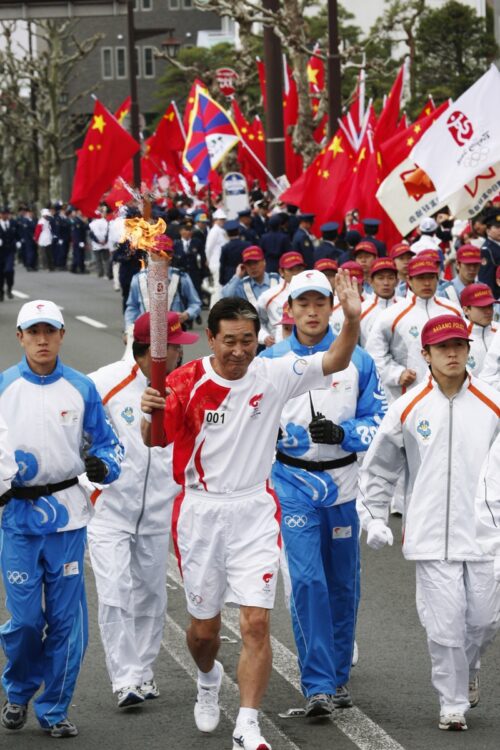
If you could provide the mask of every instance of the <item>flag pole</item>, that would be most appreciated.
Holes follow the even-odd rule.
[[[262,170],[270,182],[274,184],[275,188],[281,192],[283,191],[276,179],[266,167],[245,141],[240,134],[241,141],[240,141],[243,146],[249,153],[254,160],[259,166]]]

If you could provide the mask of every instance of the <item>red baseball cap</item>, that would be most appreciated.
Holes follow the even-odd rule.
[[[467,244],[462,246],[457,250],[456,257],[457,262],[468,264],[481,264],[481,253],[480,249],[475,246],[471,244]]]
[[[460,295],[460,301],[463,306],[485,307],[493,304],[497,301],[492,294],[490,287],[488,285],[481,283],[476,283],[465,286]]]
[[[285,253],[280,257],[279,262],[279,268],[287,269],[298,266],[305,266],[305,262],[303,257],[301,253],[294,251],[290,251]]]
[[[265,259],[264,253],[260,247],[253,245],[243,250],[242,255],[242,262],[244,263],[252,261],[261,261]]]
[[[167,341],[171,344],[193,344],[199,340],[199,334],[186,332],[182,329],[179,317],[179,313],[171,311],[168,312],[166,321],[168,326]],[[138,317],[135,322],[133,335],[136,342],[146,344],[150,344],[150,313],[148,312]]]
[[[394,262],[391,258],[384,257],[376,259],[371,267],[370,272],[370,276],[373,277],[377,272],[384,271],[390,271],[397,275],[397,269]]]
[[[424,258],[430,260],[439,265],[441,260],[439,252],[435,249],[428,249],[422,251],[417,254],[419,258]]]
[[[400,242],[393,245],[389,253],[389,257],[394,258],[399,257],[404,254],[408,252],[415,256],[415,251],[411,247],[411,246],[404,242]]]
[[[370,242],[366,241],[362,241],[356,245],[354,249],[354,253],[361,252],[365,252],[373,255],[378,256],[377,250],[374,244]]]
[[[348,271],[350,277],[354,277],[360,282],[364,282],[364,274],[362,266],[358,262],[354,261],[347,261],[340,266],[341,269]]]
[[[317,270],[324,271],[328,270],[337,271],[338,269],[338,264],[335,260],[328,258],[322,258],[315,262],[313,267]]]
[[[422,330],[421,335],[422,346],[437,344],[446,340],[456,338],[466,340],[470,340],[467,324],[461,317],[453,315],[443,315],[431,319],[427,321]]]
[[[408,276],[413,277],[426,274],[433,274],[438,275],[438,270],[435,261],[426,256],[422,257],[422,253],[420,253],[414,258],[412,258],[408,265]]]

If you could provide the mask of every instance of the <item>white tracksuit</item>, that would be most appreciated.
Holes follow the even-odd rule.
[[[224,244],[228,241],[228,236],[224,229],[218,223],[214,223],[207,233],[205,250],[207,261],[213,281],[214,290],[210,301],[212,306],[220,299],[221,293],[221,286],[219,282],[220,261],[221,249]]]
[[[152,665],[160,650],[167,602],[166,579],[170,523],[173,500],[180,488],[172,479],[171,448],[148,448],[143,443],[140,430],[141,415],[140,400],[148,381],[132,360],[127,359],[102,368],[91,375],[102,398],[109,416],[125,447],[125,456],[119,481],[94,493],[95,516],[88,528],[89,551],[96,581],[99,603],[99,623],[109,675],[115,692],[124,687],[140,685],[153,677]]]
[[[500,330],[497,330],[490,345],[484,360],[483,366],[481,371],[480,378],[491,386],[500,391]]]
[[[476,491],[475,506],[476,536],[481,549],[487,554],[500,557],[500,433],[497,437],[483,463]]]
[[[284,306],[288,299],[289,293],[288,285],[283,279],[278,286],[271,287],[260,295],[257,302],[257,309],[261,326],[258,336],[259,344],[264,345],[265,340],[268,336],[272,336],[277,344],[282,338],[282,329],[279,323],[283,316],[283,312]]]
[[[446,397],[431,376],[392,404],[365,458],[360,474],[358,510],[365,529],[374,517],[386,521],[393,490],[401,474],[406,473],[406,498],[403,522],[403,553],[406,559],[415,560],[417,565],[417,608],[421,622],[426,630],[432,665],[432,682],[439,694],[442,714],[464,712],[468,707],[468,682],[478,672],[481,654],[494,637],[498,624],[500,608],[500,586],[494,581],[492,559],[484,554],[476,539],[473,520],[475,492],[479,475],[478,456],[486,455],[499,429],[500,399],[497,392],[468,374],[461,389],[451,400]]]
[[[365,349],[368,336],[376,320],[382,311],[390,307],[398,302],[399,298],[394,295],[390,299],[385,299],[374,294],[373,296],[369,297],[362,302],[360,322],[360,345]]]
[[[423,381],[428,373],[427,365],[421,354],[421,330],[429,319],[442,315],[453,313],[462,316],[461,309],[448,300],[445,302],[436,297],[424,299],[411,294],[390,307],[379,315],[372,328],[366,343],[366,349],[375,361],[388,400],[392,401],[404,393],[406,389],[398,383],[404,369],[414,369],[418,376],[412,387]]]
[[[496,325],[481,326],[476,324],[469,323],[468,328],[471,339],[469,357],[467,363],[467,368],[470,373],[476,377],[481,377],[483,367],[487,353],[492,343],[498,328]]]

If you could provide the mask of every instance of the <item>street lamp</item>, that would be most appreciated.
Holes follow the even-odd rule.
[[[137,71],[135,53],[135,45],[137,41],[165,33],[169,35],[162,45],[166,47],[168,56],[175,57],[182,42],[172,37],[174,29],[169,27],[150,29],[135,29],[134,20],[134,0],[127,0],[128,55],[131,105],[130,109],[131,133],[138,143],[140,142],[140,128],[137,83]],[[141,189],[141,154],[139,150],[133,157],[133,177],[134,187]]]

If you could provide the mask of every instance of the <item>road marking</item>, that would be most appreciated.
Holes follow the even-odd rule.
[[[185,632],[174,620],[171,616],[167,615],[166,622],[166,628],[167,638],[162,640],[162,646],[174,660],[189,676],[195,684],[197,680],[197,669],[186,647]],[[220,706],[221,711],[231,723],[235,723],[239,707],[239,690],[237,684],[225,673],[223,679]],[[262,732],[273,746],[277,746],[285,750],[301,750],[266,714],[262,713],[259,718]]]
[[[336,710],[332,716],[333,723],[361,750],[405,750],[402,746],[358,708],[354,707],[346,710]],[[290,650],[275,637],[271,635],[271,643],[273,654],[273,669],[286,681],[302,695],[300,684],[300,675],[298,667],[296,654]],[[228,629],[239,637],[239,614],[238,610],[227,608],[222,613],[222,622]],[[169,562],[168,575],[177,585],[184,586],[179,572],[176,558],[171,553]]]
[[[77,320],[91,326],[95,328],[102,329],[107,328],[107,325],[86,316],[75,316]]]
[[[29,299],[30,297],[31,296],[27,294],[13,289],[12,292],[13,296],[20,299]]]

